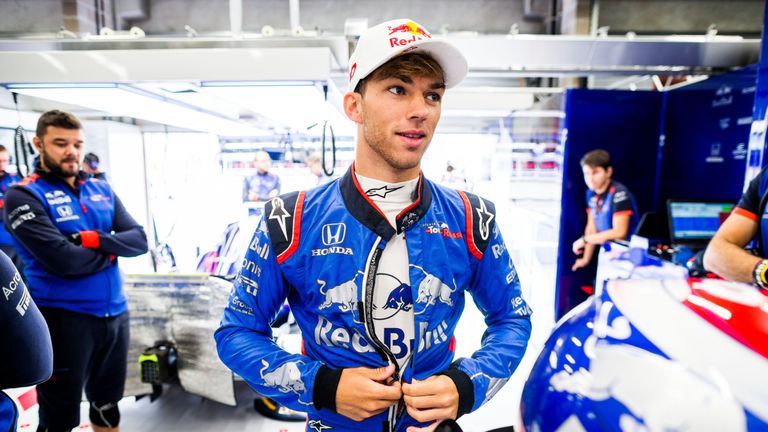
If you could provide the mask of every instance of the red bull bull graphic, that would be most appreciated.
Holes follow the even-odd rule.
[[[413,300],[410,286],[391,274],[385,273],[377,273],[376,286],[378,290],[390,291],[383,305],[373,305],[374,311],[373,320],[389,320],[401,311],[409,312],[413,307]]]
[[[392,27],[388,27],[389,35],[390,48],[398,47],[403,47],[414,42],[425,39],[431,39],[431,34],[411,20],[400,25]]]
[[[324,301],[319,307],[320,310],[326,309],[334,305],[338,306],[340,310],[345,312],[354,310],[356,304],[358,300],[358,289],[355,280],[358,275],[362,275],[362,272],[357,271],[353,278],[338,285],[328,288],[325,280],[317,280],[320,292],[324,297]]]

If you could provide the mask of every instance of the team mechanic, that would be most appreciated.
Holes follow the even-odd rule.
[[[5,224],[17,242],[17,249],[25,265],[24,270],[32,297],[40,308],[51,334],[54,361],[52,379],[37,386],[39,406],[39,431],[52,432],[68,431],[79,425],[83,386],[90,405],[90,418],[94,432],[117,431],[120,416],[117,404],[123,395],[129,334],[127,306],[116,256],[137,256],[147,251],[146,236],[142,227],[132,218],[107,182],[92,178],[79,169],[84,137],[80,121],[72,114],[55,110],[45,113],[39,118],[33,143],[41,155],[34,173],[9,189],[5,197]]]
[[[768,165],[761,171],[750,183],[733,212],[722,224],[708,245],[703,258],[705,268],[714,272],[725,279],[754,284],[763,289],[768,289]],[[754,239],[756,248],[752,252],[745,249]]]
[[[351,59],[349,92],[344,97],[345,113],[359,126],[355,162],[342,178],[308,191],[282,195],[267,203],[263,222],[254,235],[215,338],[221,360],[259,392],[293,409],[307,411],[309,431],[432,431],[442,419],[454,419],[483,405],[505,384],[523,357],[531,329],[530,310],[521,295],[519,278],[496,225],[493,203],[473,195],[445,188],[422,177],[419,164],[438,124],[444,90],[459,83],[467,73],[467,61],[454,46],[436,39],[414,22],[403,19],[383,23],[364,32]],[[465,292],[470,291],[488,326],[480,349],[471,356],[454,361],[454,332],[464,306]],[[286,353],[271,340],[270,322],[287,297],[304,338],[303,355]]]

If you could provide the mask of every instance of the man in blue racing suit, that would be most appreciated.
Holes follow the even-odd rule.
[[[507,381],[522,359],[531,330],[530,310],[521,295],[520,282],[498,228],[493,203],[474,195],[442,187],[424,178],[419,166],[438,123],[444,90],[458,84],[467,73],[467,61],[454,46],[433,37],[417,23],[401,18],[369,28],[361,37],[350,61],[349,91],[344,97],[345,114],[359,127],[355,163],[342,178],[310,190],[277,196],[266,205],[263,219],[252,240],[215,337],[222,361],[260,393],[290,408],[307,412],[309,431],[431,431],[444,419],[455,419],[484,405]],[[464,306],[466,292],[471,293],[488,326],[480,349],[470,357],[454,360],[455,340],[453,335]],[[287,297],[304,338],[303,354],[289,354],[272,342],[270,323]]]

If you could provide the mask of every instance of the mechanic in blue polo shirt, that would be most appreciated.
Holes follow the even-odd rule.
[[[264,202],[277,196],[280,192],[281,185],[279,177],[275,174],[270,172],[271,164],[271,159],[269,155],[265,150],[257,152],[254,160],[257,169],[256,173],[245,179],[243,191],[243,202]]]
[[[4,196],[10,186],[20,181],[20,179],[17,175],[8,173],[6,170],[10,162],[10,154],[5,146],[0,145],[0,212],[4,207]],[[0,224],[0,249],[11,259],[15,266],[21,270],[20,261],[16,252],[15,245],[9,232]]]
[[[768,246],[768,165],[761,171],[750,183],[739,202],[730,215],[722,224],[708,245],[703,259],[704,267],[709,270],[728,280],[754,284],[763,289],[768,289]],[[755,250],[744,249],[754,240]]]
[[[622,184],[613,179],[613,169],[610,155],[606,150],[598,149],[589,152],[584,155],[580,162],[588,190],[586,195],[588,219],[583,236],[573,242],[572,248],[575,255],[583,254],[575,262],[572,267],[573,271],[589,265],[597,246],[609,241],[626,239],[637,224],[638,213],[634,198],[630,191]]]
[[[38,386],[39,418],[38,431],[52,432],[69,431],[80,424],[80,405],[83,388],[90,405],[90,421],[95,432],[117,431],[120,417],[117,403],[123,396],[129,335],[127,304],[116,256],[139,256],[147,251],[146,235],[142,227],[132,218],[107,182],[90,177],[79,168],[85,139],[80,121],[72,114],[56,110],[45,113],[39,118],[33,143],[40,154],[34,173],[9,189],[6,195],[5,225],[18,244],[18,252],[25,265],[24,271],[31,294],[44,316],[51,334],[54,358],[52,379]]]

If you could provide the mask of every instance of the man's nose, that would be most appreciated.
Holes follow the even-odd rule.
[[[409,108],[409,118],[423,120],[428,116],[429,112],[429,108],[426,100],[422,95],[418,94],[413,96],[410,101]]]

